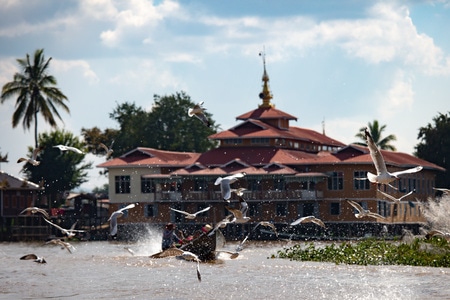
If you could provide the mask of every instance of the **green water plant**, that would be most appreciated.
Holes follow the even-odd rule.
[[[418,238],[414,239],[411,243],[406,243],[387,241],[383,240],[369,239],[357,242],[344,242],[340,244],[316,245],[312,242],[304,244],[298,244],[291,247],[280,250],[271,258],[281,258],[299,261],[333,262],[337,264],[378,265],[403,265],[420,266],[443,267],[450,267],[450,248],[447,241],[442,238],[435,237],[429,240]]]

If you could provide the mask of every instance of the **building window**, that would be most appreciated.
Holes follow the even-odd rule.
[[[343,172],[331,172],[329,177],[328,178],[328,189],[331,190],[342,190],[343,188]]]
[[[282,202],[284,203],[277,203],[276,208],[276,215],[279,216],[286,216],[287,214],[287,203]]]
[[[155,183],[153,179],[147,178],[142,178],[141,176],[141,193],[154,193],[155,191]]]
[[[340,203],[338,202],[333,202],[331,203],[330,204],[330,214],[333,215],[340,215]]]
[[[130,176],[115,176],[115,190],[116,194],[129,194],[130,192]]]
[[[269,144],[269,138],[251,138],[251,143],[254,144]]]
[[[370,188],[370,183],[367,179],[366,175],[366,171],[354,171],[354,189],[357,190],[369,190]]]
[[[144,216],[147,217],[155,217],[157,214],[157,205],[155,204],[148,204],[144,206]]]
[[[234,145],[238,144],[242,144],[242,139],[240,138],[234,138],[230,139],[225,139],[224,142],[226,144],[230,144]]]

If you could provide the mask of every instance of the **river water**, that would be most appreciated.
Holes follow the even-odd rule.
[[[161,237],[156,231],[134,243],[100,241],[72,242],[76,249],[72,254],[58,246],[41,243],[0,243],[0,299],[261,299],[450,299],[450,268],[413,267],[407,266],[368,266],[338,265],[331,263],[303,262],[268,258],[278,250],[298,242],[249,242],[237,259],[231,259],[223,252],[216,263],[200,263],[202,282],[197,281],[196,270],[196,263],[173,258],[150,259],[149,255],[159,252]],[[19,260],[22,255],[33,253],[46,259],[47,264],[39,264],[29,260]],[[237,243],[226,243],[223,248],[234,251]],[[123,248],[128,247],[134,251],[135,256]]]

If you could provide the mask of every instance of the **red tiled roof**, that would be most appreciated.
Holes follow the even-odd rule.
[[[297,120],[297,118],[280,110],[276,109],[272,107],[260,107],[260,108],[253,110],[236,117],[237,121],[238,120],[257,119],[280,119]]]
[[[232,128],[209,136],[210,139],[214,139],[245,138],[282,138],[302,141],[314,143],[320,145],[339,147],[345,146],[345,144],[313,130],[290,126],[288,130],[279,129],[275,127],[258,120],[248,120]]]
[[[163,166],[182,167],[193,164],[198,159],[201,154],[200,153],[168,151],[151,148],[138,147],[119,157],[105,162],[97,166],[98,167],[112,168],[124,166],[147,167],[148,165],[159,166]]]
[[[42,187],[37,184],[27,180],[9,174],[5,172],[0,170],[0,183],[5,190],[14,189],[26,189],[39,190],[43,189]]]

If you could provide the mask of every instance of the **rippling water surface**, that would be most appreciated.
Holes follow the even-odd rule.
[[[363,266],[337,265],[330,263],[302,262],[268,258],[278,250],[286,246],[286,242],[266,243],[248,243],[237,259],[231,260],[224,254],[220,254],[218,263],[201,263],[202,282],[198,281],[196,275],[196,264],[174,258],[151,259],[147,256],[160,251],[160,238],[152,238],[132,244],[116,242],[72,242],[77,250],[72,254],[53,245],[43,245],[43,243],[0,243],[0,299],[199,299],[450,299],[450,268],[440,268],[399,266]],[[45,257],[47,264],[39,264],[32,261],[18,260],[22,256],[31,253]],[[237,243],[227,243],[223,248],[234,250]],[[134,257],[123,248],[129,247],[135,251]]]

